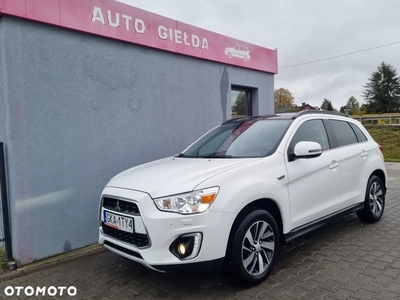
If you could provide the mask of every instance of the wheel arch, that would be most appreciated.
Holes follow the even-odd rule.
[[[383,184],[385,193],[386,193],[387,186],[385,185],[387,184],[386,181],[386,176],[384,171],[380,169],[375,169],[377,170],[373,171],[369,178],[370,178],[375,175],[376,176],[380,178]]]
[[[240,222],[243,218],[243,216],[247,214],[251,211],[255,209],[263,209],[269,212],[274,218],[278,226],[281,244],[283,241],[283,222],[281,210],[277,204],[274,200],[267,198],[259,199],[251,202],[241,209],[241,210],[237,215],[235,219],[231,228],[226,249],[225,256],[227,256],[232,244],[234,234],[238,227]]]

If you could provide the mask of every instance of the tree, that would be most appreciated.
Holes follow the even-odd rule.
[[[291,92],[287,89],[281,87],[281,88],[275,90],[274,94],[275,108],[275,109],[278,107],[292,107],[294,104],[294,98]]]
[[[352,96],[348,99],[347,103],[344,108],[347,114],[351,115],[358,114],[360,110],[360,105],[357,99],[353,96]]]
[[[333,111],[335,110],[330,100],[326,99],[325,98],[321,105],[321,109],[324,110]]]
[[[236,100],[233,106],[232,107],[232,115],[235,116],[243,116],[247,115],[247,97],[245,92],[240,92],[238,95]]]
[[[367,109],[367,105],[365,103],[360,106],[360,110],[359,115],[362,115],[366,113]]]
[[[378,66],[377,71],[373,72],[368,79],[368,81],[364,87],[365,91],[363,92],[363,96],[367,104],[367,112],[377,113],[390,112],[396,111],[400,109],[400,80],[397,71],[394,67],[389,64],[383,62]]]

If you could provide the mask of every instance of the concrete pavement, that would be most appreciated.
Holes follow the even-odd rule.
[[[75,286],[78,294],[74,297],[64,296],[53,299],[323,299],[327,300],[338,299],[400,299],[400,163],[387,163],[389,189],[387,193],[385,214],[382,220],[375,224],[362,224],[355,214],[337,219],[328,225],[307,236],[289,244],[284,247],[273,273],[267,281],[256,287],[246,289],[234,286],[221,274],[187,274],[171,273],[165,274],[157,273],[107,251],[98,251],[79,259],[57,264],[52,267],[6,281],[0,277],[0,299],[52,299],[48,297],[7,297],[4,292],[5,287],[30,286],[34,287],[53,286]]]

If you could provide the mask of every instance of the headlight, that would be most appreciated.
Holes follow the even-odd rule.
[[[179,213],[184,214],[191,214],[204,212],[208,209],[215,199],[218,193],[219,189],[218,187],[209,188],[195,191],[189,193],[174,195],[166,197],[154,199],[155,204],[160,210]]]

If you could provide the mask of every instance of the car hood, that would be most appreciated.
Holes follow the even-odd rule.
[[[129,169],[117,175],[111,179],[107,186],[142,191],[148,193],[152,198],[156,198],[185,192],[192,191],[198,185],[209,178],[232,169],[253,162],[261,158],[243,158],[239,159],[227,158],[188,158],[170,157],[155,161]]]

